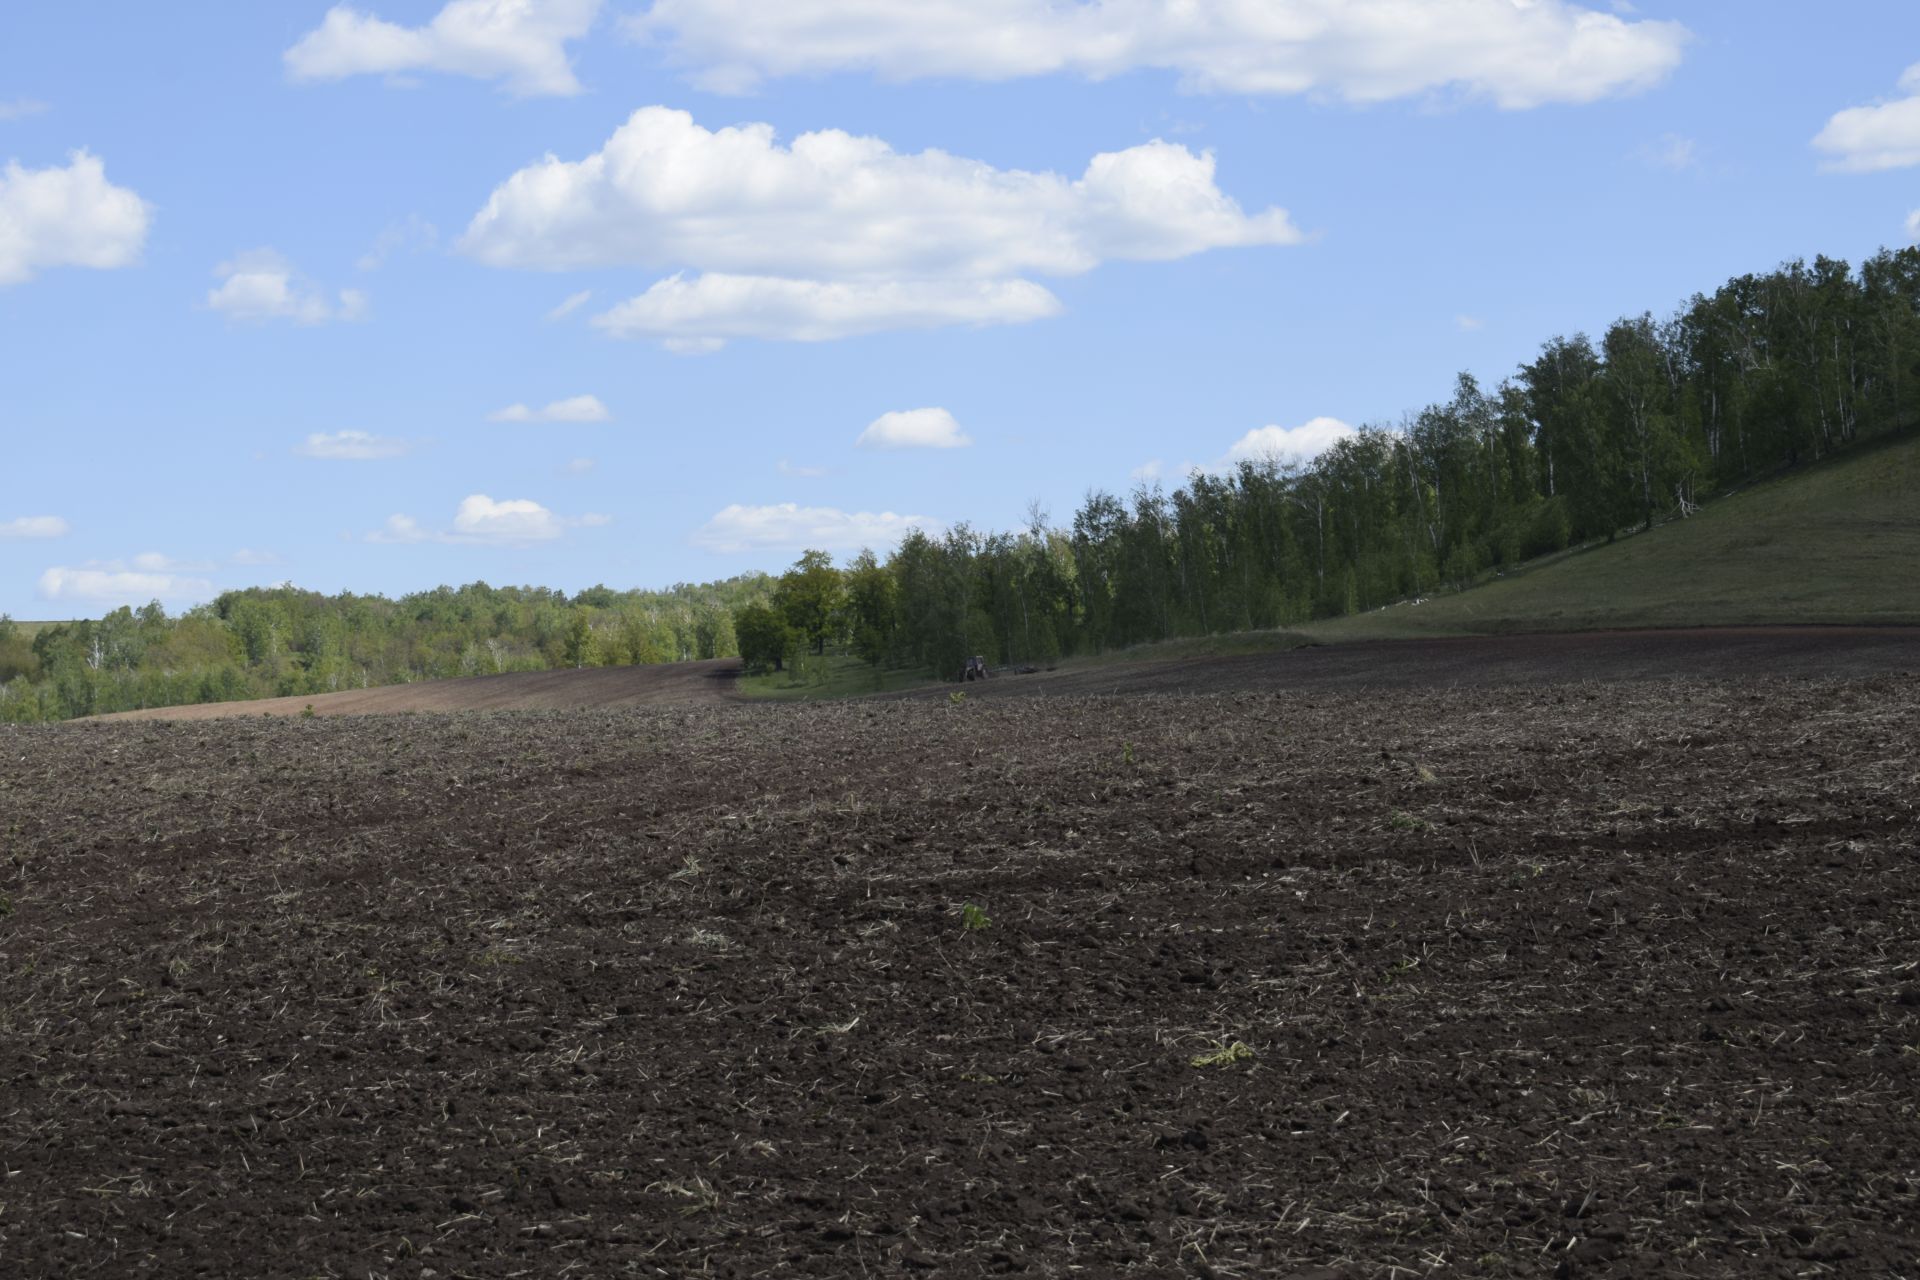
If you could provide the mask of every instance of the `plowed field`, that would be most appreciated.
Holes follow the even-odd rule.
[[[1626,681],[1482,687],[908,701],[0,728],[0,1275],[579,1276],[1843,1277],[1920,1275],[1920,677]]]

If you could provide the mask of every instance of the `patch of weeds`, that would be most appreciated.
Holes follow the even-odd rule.
[[[669,874],[668,879],[673,880],[681,880],[694,878],[703,873],[704,868],[698,859],[693,855],[689,854],[684,857],[683,864],[681,868]]]
[[[1416,764],[1416,775],[1421,783],[1430,785],[1438,781],[1437,775],[1427,766],[1423,764]]]
[[[1392,811],[1389,820],[1389,827],[1394,830],[1417,831],[1426,830],[1431,826],[1426,820],[1397,809]]]
[[[10,895],[0,894],[0,918],[10,917],[14,912],[15,906]]]
[[[704,1178],[696,1176],[684,1183],[663,1181],[650,1184],[646,1189],[650,1191],[657,1191],[687,1201],[679,1206],[683,1215],[692,1216],[716,1210],[722,1205],[723,1198],[716,1188]]]
[[[524,957],[512,953],[498,948],[489,948],[478,956],[475,963],[483,967],[492,967],[508,965],[518,965],[524,963]]]
[[[990,1074],[968,1071],[960,1073],[959,1079],[965,1082],[986,1085],[996,1085],[1000,1083],[999,1078]]]
[[[984,931],[990,928],[992,922],[983,909],[975,904],[968,903],[961,906],[962,931]]]
[[[700,927],[694,927],[689,936],[689,941],[694,945],[716,950],[730,949],[733,945],[732,940],[723,934]]]
[[[951,691],[948,696],[949,704],[957,707],[962,705],[966,702],[967,696],[964,691]]]
[[[1123,766],[1132,766],[1136,763],[1136,759],[1133,745],[1129,742],[1123,742],[1122,759]]]
[[[1196,1055],[1190,1059],[1190,1066],[1197,1068],[1203,1068],[1227,1066],[1254,1058],[1255,1054],[1251,1047],[1238,1039],[1229,1044],[1223,1043],[1212,1052]]]
[[[305,719],[312,719],[316,718],[316,712],[313,704],[306,704],[300,714],[300,718]]]

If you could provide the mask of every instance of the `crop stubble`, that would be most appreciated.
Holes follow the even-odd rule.
[[[1920,835],[1920,678],[1672,681],[1469,690],[941,700],[804,706],[63,726],[0,733],[0,1269],[7,1274],[515,1275],[1912,1276],[1920,1264],[1920,913],[1912,888]]]

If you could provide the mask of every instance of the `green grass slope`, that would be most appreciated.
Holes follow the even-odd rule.
[[[1301,631],[1319,641],[1532,631],[1567,631],[1615,628],[1807,623],[1920,624],[1920,436],[1874,445],[1709,503],[1694,515],[1618,541],[1543,559],[1468,590],[1302,627]]]

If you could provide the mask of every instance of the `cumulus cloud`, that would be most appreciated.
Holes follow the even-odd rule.
[[[704,87],[721,92],[748,91],[766,77],[860,69],[894,81],[935,76],[995,80],[1063,72],[1099,79],[1145,68],[1176,72],[1189,90],[1241,94],[1311,94],[1364,103],[1447,89],[1516,109],[1561,102],[1581,103],[1643,89],[1661,81],[1677,66],[1690,33],[1676,22],[1630,21],[1565,0],[1185,0],[916,0],[912,3],[835,0],[655,0],[648,10],[627,20],[627,29],[640,39],[668,44]]]
[[[1271,459],[1304,461],[1312,459],[1340,440],[1358,434],[1353,427],[1336,418],[1321,415],[1293,429],[1269,425],[1249,431],[1231,447],[1223,460],[1224,465],[1232,466],[1244,461],[1260,462]]]
[[[50,539],[64,536],[72,530],[68,521],[58,516],[41,515],[37,516],[22,516],[0,524],[0,539]]]
[[[485,494],[473,494],[460,501],[449,530],[428,529],[412,517],[402,514],[391,515],[382,528],[367,535],[367,541],[379,543],[418,543],[524,545],[554,541],[570,527],[595,527],[610,524],[610,518],[596,513],[574,518],[561,517],[539,503],[526,499],[496,500]]]
[[[593,324],[616,337],[659,339],[679,354],[709,353],[735,338],[812,342],[829,341],[884,331],[1020,323],[1058,315],[1063,307],[1045,287],[1026,281],[962,281],[834,282],[708,273],[689,280],[679,274],[656,283],[644,293],[593,319]]]
[[[858,447],[887,450],[908,449],[949,449],[965,447],[973,443],[946,409],[935,407],[885,413],[870,424],[856,440]]]
[[[609,421],[611,417],[610,411],[597,397],[589,394],[555,401],[540,409],[534,409],[523,403],[516,403],[488,414],[488,420],[495,422],[530,423],[593,423]]]
[[[581,92],[564,47],[588,33],[598,15],[602,0],[453,0],[423,27],[405,27],[340,4],[330,9],[319,26],[282,55],[287,72],[296,81],[336,80],[362,74],[401,76],[411,72],[434,71],[499,82],[515,96],[572,95]]]
[[[206,306],[237,320],[254,324],[281,319],[308,326],[337,321],[352,321],[364,318],[368,304],[364,292],[345,288],[333,297],[300,276],[294,267],[275,251],[266,248],[244,252],[214,269],[222,283],[207,294]]]
[[[0,123],[11,122],[36,116],[48,110],[47,104],[36,100],[26,99],[0,101]]]
[[[912,528],[939,529],[941,524],[927,517],[881,512],[849,512],[827,507],[805,507],[792,503],[763,506],[731,505],[720,511],[692,535],[693,544],[717,553],[814,549],[831,551],[893,546]]]
[[[1909,167],[1920,163],[1920,62],[1905,70],[1898,87],[1909,95],[1874,105],[1845,109],[1833,115],[1813,141],[1813,147],[1827,154],[1826,167],[1842,171],[1867,172]]]
[[[766,123],[708,130],[683,111],[653,106],[636,111],[601,150],[577,162],[550,156],[502,182],[470,224],[458,247],[489,266],[554,270],[622,266],[697,272],[670,276],[594,321],[613,335],[671,339],[701,349],[736,336],[820,341],[883,329],[1027,321],[1058,313],[1058,299],[1023,275],[1078,275],[1110,259],[1171,260],[1218,248],[1296,243],[1303,237],[1282,208],[1248,214],[1216,185],[1214,156],[1159,140],[1093,158],[1079,178],[1005,169],[934,150],[903,155],[879,139],[830,130],[801,135],[784,147]]]
[[[164,601],[200,600],[213,595],[214,587],[208,579],[172,571],[168,558],[151,553],[138,557],[132,567],[121,561],[93,561],[77,567],[53,566],[43,572],[38,582],[38,596],[49,602],[71,602],[102,606],[139,605],[156,599]]]
[[[411,450],[409,441],[351,429],[332,433],[312,433],[294,451],[302,456],[318,459],[356,461],[378,460],[402,456]]]
[[[129,266],[139,259],[152,217],[151,207],[133,191],[112,185],[106,178],[102,161],[82,150],[72,154],[66,166],[28,169],[11,160],[0,173],[0,287],[24,283],[44,269],[68,266],[108,269]]]

